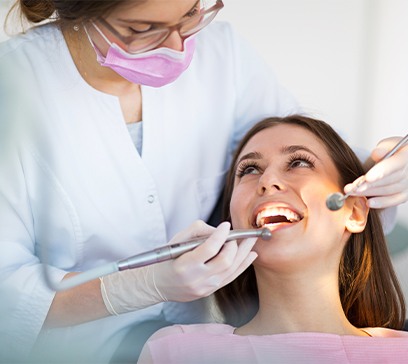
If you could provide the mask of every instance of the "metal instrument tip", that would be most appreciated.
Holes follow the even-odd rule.
[[[335,192],[337,193],[330,194],[327,198],[326,201],[326,205],[328,209],[332,211],[336,211],[343,207],[345,199],[344,200],[344,195],[339,192]]]
[[[260,237],[264,240],[270,240],[272,237],[272,232],[267,228],[263,228],[261,231]]]

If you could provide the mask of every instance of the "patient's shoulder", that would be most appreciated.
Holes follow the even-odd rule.
[[[172,335],[183,334],[211,334],[215,335],[224,334],[233,334],[235,328],[229,325],[223,324],[211,323],[206,324],[201,324],[179,325],[174,325],[162,328],[155,333],[151,336],[150,340],[158,339],[164,337]]]
[[[390,337],[397,338],[399,337],[404,338],[408,338],[408,332],[406,331],[391,329],[379,327],[372,327],[368,328],[364,328],[364,330],[372,336],[375,337]]]
[[[214,355],[214,351],[208,349],[207,343],[214,339],[218,342],[217,336],[225,338],[228,334],[233,334],[235,328],[228,325],[211,323],[213,324],[201,324],[179,325],[174,325],[162,328],[156,332],[150,337],[145,345],[139,358],[138,364],[164,363],[166,362],[179,363],[182,357],[182,362],[197,362],[197,354],[200,358],[200,362],[206,362],[205,355]],[[193,358],[191,361],[185,358]],[[214,360],[210,360],[207,362],[214,362]]]

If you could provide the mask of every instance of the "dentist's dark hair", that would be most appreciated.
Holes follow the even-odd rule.
[[[113,10],[120,6],[131,2],[128,0],[82,0],[77,1],[57,0],[17,0],[13,5],[7,16],[8,19],[12,12],[17,11],[21,20],[26,20],[31,23],[39,23],[45,21],[53,21],[57,22],[62,26],[73,25],[107,15]],[[141,3],[147,0],[131,0],[133,4]]]
[[[343,309],[349,321],[357,327],[383,327],[397,329],[402,329],[405,319],[405,307],[404,296],[401,289],[391,261],[378,212],[371,209],[368,214],[366,228],[360,233],[353,233],[349,239],[344,249],[339,268],[339,291]],[[340,177],[339,183],[340,187],[351,182],[364,173],[363,166],[352,150],[336,132],[326,122],[300,115],[294,115],[281,118],[273,117],[261,121],[249,130],[240,143],[234,155],[226,181],[224,196],[223,219],[230,221],[230,203],[233,190],[237,159],[242,150],[251,138],[261,131],[279,125],[294,125],[304,128],[312,133],[322,142],[335,165]],[[256,313],[259,307],[258,292],[254,268],[251,266],[232,282],[215,293],[216,302],[227,323],[237,327],[247,323]]]

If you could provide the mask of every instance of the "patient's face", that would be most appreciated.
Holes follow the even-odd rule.
[[[274,235],[270,241],[258,240],[254,249],[259,253],[254,265],[280,266],[289,269],[295,263],[297,268],[314,265],[319,261],[337,270],[343,246],[350,234],[345,228],[345,218],[350,212],[347,206],[335,212],[328,210],[325,204],[326,198],[330,193],[342,189],[338,184],[339,175],[322,142],[313,134],[300,126],[292,125],[278,125],[261,131],[249,140],[238,158],[233,194],[231,200],[231,216],[234,229],[268,227]]]

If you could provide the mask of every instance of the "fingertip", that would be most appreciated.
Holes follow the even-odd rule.
[[[192,237],[195,238],[195,237],[199,237],[207,235],[210,235],[216,228],[207,224],[207,223],[202,220],[196,220],[190,225],[189,229],[193,231]]]
[[[350,183],[344,186],[344,192],[347,193],[352,189],[353,185]]]
[[[198,219],[196,220],[190,225],[194,228],[201,228],[207,226],[207,224],[202,220]]]
[[[359,188],[358,186],[357,188],[355,183],[350,183],[344,187],[344,193],[346,194],[351,192],[351,195],[356,195],[360,192]]]
[[[366,179],[364,174],[363,176],[361,176],[351,183],[350,183],[345,186],[344,187],[344,191],[346,194],[352,192],[351,195],[360,195],[358,194],[362,192],[367,188],[366,183]]]
[[[248,261],[249,259],[251,263],[255,261],[257,259],[258,255],[256,252],[252,251],[248,254]]]
[[[375,166],[366,173],[365,177],[366,181],[371,183],[377,181],[385,176],[382,169],[378,168]]]
[[[217,227],[217,228],[226,229],[230,230],[231,226],[231,223],[227,221],[223,221],[225,222],[221,222]]]
[[[378,208],[382,208],[381,207],[377,200],[375,199],[368,199],[368,204],[369,208],[374,208],[374,209]]]
[[[228,235],[231,230],[231,223],[227,221],[224,221],[218,225],[216,229],[219,233],[219,234]]]

